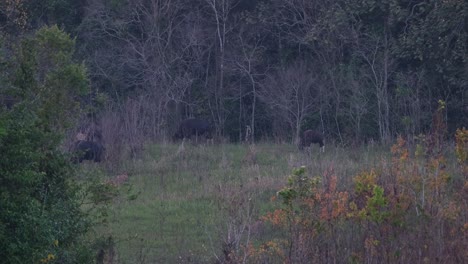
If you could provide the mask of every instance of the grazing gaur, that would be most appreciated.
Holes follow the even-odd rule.
[[[190,118],[192,119],[187,119],[182,121],[173,137],[173,140],[176,140],[186,138],[191,139],[194,135],[196,139],[200,136],[203,136],[210,139],[212,138],[212,130],[210,125],[208,121],[202,119]]]
[[[305,131],[304,131],[300,140],[299,147],[301,149],[305,148],[303,147],[308,147],[312,144],[319,144],[322,153],[325,149],[323,135],[320,133],[316,131],[312,130],[307,130]]]
[[[77,163],[77,162],[81,163],[84,160],[88,160],[96,162],[101,162],[102,159],[104,154],[105,149],[103,145],[101,143],[97,142],[90,141],[84,140],[80,140],[74,143],[73,150],[74,155],[73,162]]]

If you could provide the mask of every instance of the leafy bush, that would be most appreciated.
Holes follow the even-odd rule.
[[[3,156],[0,160],[0,259],[5,263],[28,263],[49,262],[57,260],[61,263],[83,263],[90,262],[91,258],[90,251],[80,243],[91,224],[80,209],[80,190],[71,177],[73,173],[67,158],[57,150],[59,139],[55,134],[41,130],[38,124],[39,120],[35,114],[22,106],[18,106],[13,110],[0,112],[0,152]]]
[[[14,56],[0,57],[0,65],[6,69],[6,65],[11,66],[0,77],[0,97],[13,98],[12,104],[0,109],[0,258],[2,263],[45,263],[49,262],[70,263],[86,263],[92,260],[91,251],[82,240],[85,233],[89,230],[91,223],[87,215],[81,210],[83,195],[82,189],[73,179],[74,172],[67,157],[59,151],[61,136],[67,126],[74,120],[79,98],[87,89],[86,67],[73,62],[74,40],[67,34],[54,26],[41,28],[33,37],[23,39],[19,49],[11,51]],[[4,43],[0,43],[0,48],[4,48]]]

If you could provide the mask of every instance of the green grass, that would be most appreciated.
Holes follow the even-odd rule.
[[[307,174],[315,176],[333,172],[341,179],[340,183],[347,185],[351,183],[352,176],[364,169],[368,168],[388,157],[388,153],[377,148],[346,149],[327,146],[327,152],[320,154],[317,147],[312,149],[310,154],[298,151],[293,145],[258,144],[252,152],[247,145],[224,144],[207,146],[186,144],[183,150],[179,150],[179,145],[159,144],[147,147],[141,160],[129,161],[121,165],[122,169],[118,173],[127,172],[134,191],[141,192],[135,200],[118,199],[112,204],[109,225],[98,228],[100,234],[112,234],[115,241],[119,263],[201,263],[214,262],[216,255],[221,255],[222,243],[228,231],[228,221],[239,217],[239,223],[248,221],[255,222],[260,215],[274,207],[270,199],[284,185],[292,169],[303,165],[307,167]],[[251,218],[245,218],[245,212],[250,212]]]

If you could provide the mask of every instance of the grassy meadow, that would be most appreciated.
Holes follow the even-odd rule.
[[[99,226],[96,235],[112,238],[111,249],[107,249],[104,263],[284,263],[286,258],[297,263],[315,262],[382,263],[377,251],[382,247],[385,262],[390,263],[397,259],[410,261],[400,250],[395,241],[408,230],[417,230],[412,224],[398,224],[389,235],[379,228],[386,224],[393,226],[396,221],[421,223],[414,214],[415,210],[425,210],[418,195],[402,191],[407,217],[394,212],[394,198],[391,194],[390,175],[403,174],[409,172],[402,168],[395,171],[398,151],[389,147],[374,145],[344,148],[328,145],[325,153],[320,153],[318,146],[312,146],[309,152],[298,151],[294,145],[263,143],[253,145],[232,144],[198,145],[187,143],[182,145],[172,144],[160,144],[148,145],[140,158],[126,161],[110,172],[104,172],[103,180],[124,173],[128,174],[128,181],[122,191],[110,204],[106,223]],[[289,184],[294,189],[291,179],[293,170],[305,165],[305,170],[300,179],[322,179],[320,193],[330,198],[331,209],[337,207],[333,197],[346,192],[346,212],[334,214],[333,218],[315,218],[320,225],[307,223],[308,215],[323,215],[323,209],[317,210],[302,203],[291,203],[292,211],[286,210],[277,192]],[[385,195],[380,206],[371,203],[377,195],[372,191],[356,191],[356,175],[359,181],[368,185],[374,180],[376,186],[384,186]],[[444,164],[450,175],[452,183],[463,183],[463,176],[456,171],[457,163],[453,150]],[[295,215],[291,219],[284,215],[282,222],[266,217],[279,208]],[[291,254],[284,256],[284,243],[294,246],[302,245],[302,250],[296,250],[301,257]],[[307,194],[294,196],[296,200],[309,201],[315,199],[315,205],[325,202]],[[304,243],[301,234],[309,234],[313,241],[323,243],[325,247]],[[83,166],[84,170],[95,169],[105,171],[105,165],[89,165]],[[411,191],[421,193],[419,183],[400,182],[402,186],[419,185]],[[466,240],[461,239],[455,246],[466,246]],[[128,193],[138,194],[135,199],[127,199]],[[444,206],[450,203],[452,195],[443,200]],[[426,203],[435,203],[434,198],[428,195]],[[319,255],[316,251],[328,252],[326,256]],[[454,209],[460,217],[467,214]],[[310,252],[305,252],[303,248],[315,248]],[[381,175],[373,178],[371,171]],[[330,182],[335,182],[334,187],[327,187]],[[435,263],[429,254],[429,263]],[[422,243],[426,243],[426,238],[420,238]],[[353,246],[362,242],[363,247]],[[376,211],[381,218],[375,218]],[[409,236],[403,239],[418,238]]]

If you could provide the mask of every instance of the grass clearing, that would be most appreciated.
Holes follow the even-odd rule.
[[[134,200],[117,199],[111,206],[111,214],[107,225],[99,228],[99,234],[112,234],[116,247],[118,263],[202,263],[213,262],[222,255],[223,242],[227,236],[238,235],[246,239],[245,234],[237,228],[253,225],[261,215],[273,208],[274,204],[271,199],[284,185],[293,168],[305,165],[310,176],[322,175],[331,170],[342,179],[341,184],[350,185],[352,176],[361,170],[370,167],[388,157],[388,153],[379,148],[364,147],[356,149],[348,149],[327,146],[326,153],[319,153],[318,148],[312,148],[309,153],[299,151],[292,145],[260,144],[253,146],[229,144],[211,145],[191,145],[156,144],[147,147],[142,159],[124,163],[120,172],[128,173],[130,186],[141,194]],[[262,240],[262,236],[269,237],[265,232],[252,232],[250,240]]]

